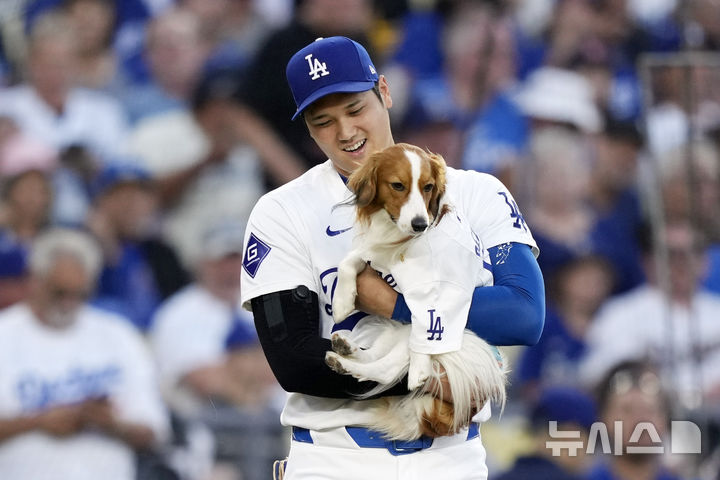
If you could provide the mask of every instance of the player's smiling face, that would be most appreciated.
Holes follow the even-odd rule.
[[[347,176],[366,160],[371,154],[394,144],[391,131],[388,109],[392,104],[387,81],[381,76],[378,84],[382,103],[373,90],[355,93],[338,93],[325,96],[315,102],[305,110],[304,115],[310,134],[320,148],[332,161],[337,170]]]

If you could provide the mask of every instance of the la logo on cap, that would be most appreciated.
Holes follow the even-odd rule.
[[[325,62],[320,62],[320,60],[316,58],[313,58],[313,54],[309,54],[304,57],[307,61],[310,69],[309,74],[312,80],[316,80],[321,76],[325,76],[329,74]]]

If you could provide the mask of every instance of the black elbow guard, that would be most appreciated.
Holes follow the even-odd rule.
[[[314,292],[310,291],[308,287],[301,285],[294,289],[271,293],[252,299],[251,302],[256,328],[262,340],[278,343],[288,340],[291,334],[299,332],[312,333],[313,329],[316,335],[319,330],[318,295]]]
[[[306,389],[312,390],[312,384],[330,370],[324,363],[325,353],[331,348],[330,341],[320,336],[318,295],[302,285],[294,289],[271,293],[255,298],[251,302],[257,333],[269,364],[281,386],[288,391],[299,391],[303,393],[310,393]]]

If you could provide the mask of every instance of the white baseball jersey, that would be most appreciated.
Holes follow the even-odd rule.
[[[352,196],[350,192],[330,160],[313,168],[300,177],[262,197],[252,212],[246,231],[242,284],[242,305],[249,309],[251,299],[272,292],[292,289],[303,284],[319,295],[320,335],[329,338],[335,324],[332,318],[332,298],[337,280],[337,265],[351,249],[355,207],[338,205]],[[534,240],[508,190],[494,177],[479,172],[463,171],[447,168],[448,191],[453,192],[453,201],[460,216],[466,218],[479,243],[487,248],[509,242],[525,243],[537,250]],[[347,399],[329,399],[294,393],[289,396],[281,418],[282,423],[316,430],[368,423],[367,402]],[[381,272],[391,286],[396,283],[389,272]]]
[[[91,397],[107,396],[121,419],[146,425],[162,440],[169,430],[166,413],[160,399],[152,361],[141,337],[127,321],[115,315],[89,307],[83,307],[76,323],[67,329],[59,331],[43,326],[25,304],[18,304],[0,313],[0,418],[16,418],[57,406],[75,403]],[[0,470],[3,480],[87,479],[130,480],[135,479],[135,456],[130,447],[118,439],[89,430],[62,439],[37,431],[13,436],[0,444]]]

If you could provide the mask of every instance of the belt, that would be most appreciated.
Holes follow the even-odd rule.
[[[366,448],[383,448],[388,450],[394,456],[409,454],[429,448],[433,443],[433,437],[423,436],[413,441],[389,440],[384,438],[382,433],[377,431],[362,427],[353,427],[349,426],[344,428],[348,434],[359,447]],[[299,442],[312,444],[314,442],[309,429],[293,426],[292,429],[292,439]],[[472,423],[469,428],[466,440],[470,440],[479,436],[479,432],[478,424]]]

